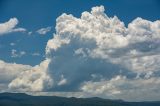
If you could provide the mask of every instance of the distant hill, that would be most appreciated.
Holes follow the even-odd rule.
[[[113,100],[103,99],[95,97],[91,98],[75,98],[73,97],[69,98],[53,96],[31,96],[26,94],[20,93],[0,93],[0,106],[160,106],[160,102],[125,102],[121,100]]]

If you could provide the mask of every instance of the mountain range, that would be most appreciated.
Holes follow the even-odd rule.
[[[128,102],[121,100],[116,100],[104,99],[96,97],[88,98],[80,98],[70,97],[70,98],[54,96],[33,96],[23,93],[0,93],[0,106],[160,106],[160,101],[148,102]]]

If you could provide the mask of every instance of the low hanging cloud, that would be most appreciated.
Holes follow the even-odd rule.
[[[0,91],[4,91],[8,89],[8,85],[11,81],[19,76],[21,72],[23,72],[32,68],[31,66],[27,65],[18,64],[14,63],[7,63],[1,60],[0,61]]]
[[[160,78],[159,80],[160,72],[160,46],[159,48],[160,40],[160,21],[158,20],[153,22],[141,18],[137,18],[127,25],[129,27],[125,27],[124,23],[115,16],[113,17],[109,17],[105,14],[105,10],[103,6],[93,7],[91,12],[84,11],[79,19],[71,15],[63,14],[57,18],[56,23],[56,32],[53,37],[53,38],[48,41],[46,48],[46,56],[47,64],[44,68],[40,69],[42,63],[34,68],[32,68],[36,71],[31,70],[23,72],[23,73],[12,81],[9,85],[11,89],[23,91],[42,91],[65,92],[84,93],[93,96],[98,96],[106,98],[122,99],[129,100],[157,100],[157,98],[160,98]]]
[[[0,23],[0,36],[1,36],[8,33],[15,32],[24,32],[27,30],[23,28],[16,28],[16,27],[19,22],[17,18],[11,18],[10,20],[4,23]]]
[[[92,95],[100,97],[117,99],[119,98],[123,100],[132,101],[159,101],[159,96],[160,90],[159,92],[160,86],[159,87],[160,82],[160,78],[159,77],[143,78],[136,78],[132,79],[128,78],[125,76],[118,75],[109,80],[103,80],[95,82],[93,81],[89,81],[85,82],[83,86],[81,88],[82,91],[86,93],[92,94]]]
[[[48,66],[49,60],[45,60],[43,61],[42,61],[40,65],[37,65],[33,67],[29,70],[21,72],[21,73],[16,79],[12,80],[12,82],[8,85],[9,89],[9,90],[14,91],[19,91],[23,92],[28,91],[32,92],[35,91],[42,91],[42,90],[50,88],[52,86],[53,82],[52,78],[49,78],[51,77],[47,74],[47,70],[46,70]]]

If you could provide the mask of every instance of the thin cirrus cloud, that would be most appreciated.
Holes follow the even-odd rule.
[[[8,33],[17,32],[24,32],[27,30],[24,28],[16,28],[16,27],[19,22],[17,18],[11,18],[10,20],[4,23],[0,23],[0,36],[1,36]]]
[[[159,100],[160,96],[160,77],[159,79],[160,71],[160,53],[160,46],[159,48],[160,40],[160,20],[154,21],[154,22],[140,18],[137,18],[127,25],[129,27],[125,27],[124,23],[115,16],[113,17],[109,17],[105,14],[105,10],[103,6],[98,6],[92,8],[91,12],[84,11],[80,18],[75,17],[72,15],[63,14],[57,18],[56,23],[56,32],[53,37],[53,38],[48,41],[46,48],[46,59],[39,64],[26,71],[22,72],[8,84],[8,89],[12,91],[19,91],[28,92],[33,91],[58,92],[59,95],[63,91],[62,96],[65,91],[67,95],[73,95],[86,96],[97,96],[106,98],[121,99],[132,101],[151,100]],[[66,92],[71,92],[69,94]]]

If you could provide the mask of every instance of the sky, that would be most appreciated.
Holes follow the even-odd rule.
[[[72,0],[68,1],[64,0],[13,0],[0,0],[0,92],[29,92],[42,94],[44,91],[46,95],[50,92],[57,95],[64,96],[73,96],[80,97],[95,96],[114,99],[123,99],[129,101],[138,101],[159,100],[160,90],[160,72],[159,68],[160,58],[160,49],[158,45],[160,44],[160,0],[118,0]]]
[[[141,17],[148,20],[154,21],[160,18],[159,12],[160,10],[160,4],[159,0],[133,0],[135,1],[127,0],[119,0],[121,1],[113,0],[94,0],[96,1],[90,0],[86,1],[82,0],[71,0],[68,4],[68,1],[64,0],[46,0],[48,1],[40,0],[26,0],[28,1],[21,0],[17,0],[13,1],[9,0],[1,0],[0,3],[0,23],[6,22],[7,21],[11,18],[17,18],[19,22],[16,27],[22,27],[26,29],[27,31],[23,33],[9,33],[5,35],[7,36],[0,37],[1,46],[0,47],[0,59],[4,60],[7,62],[13,62],[32,65],[36,65],[40,63],[44,58],[45,52],[45,47],[48,40],[48,39],[52,38],[53,33],[55,32],[56,18],[62,14],[63,13],[73,14],[74,16],[79,17],[83,11],[88,11],[94,6],[104,5],[107,11],[104,11],[108,14],[107,15],[112,17],[115,15],[127,25],[130,22],[137,17]],[[22,51],[26,52],[26,55],[21,56],[21,58],[17,58],[11,57],[11,52],[14,48],[17,52],[21,52]],[[46,28],[47,27],[51,27],[51,31],[50,31],[43,36],[42,36],[38,33],[36,33],[37,30],[42,28]],[[31,55],[35,53],[40,54],[40,56]],[[15,43],[15,45],[11,47],[10,43]],[[32,32],[31,36],[27,33]]]

